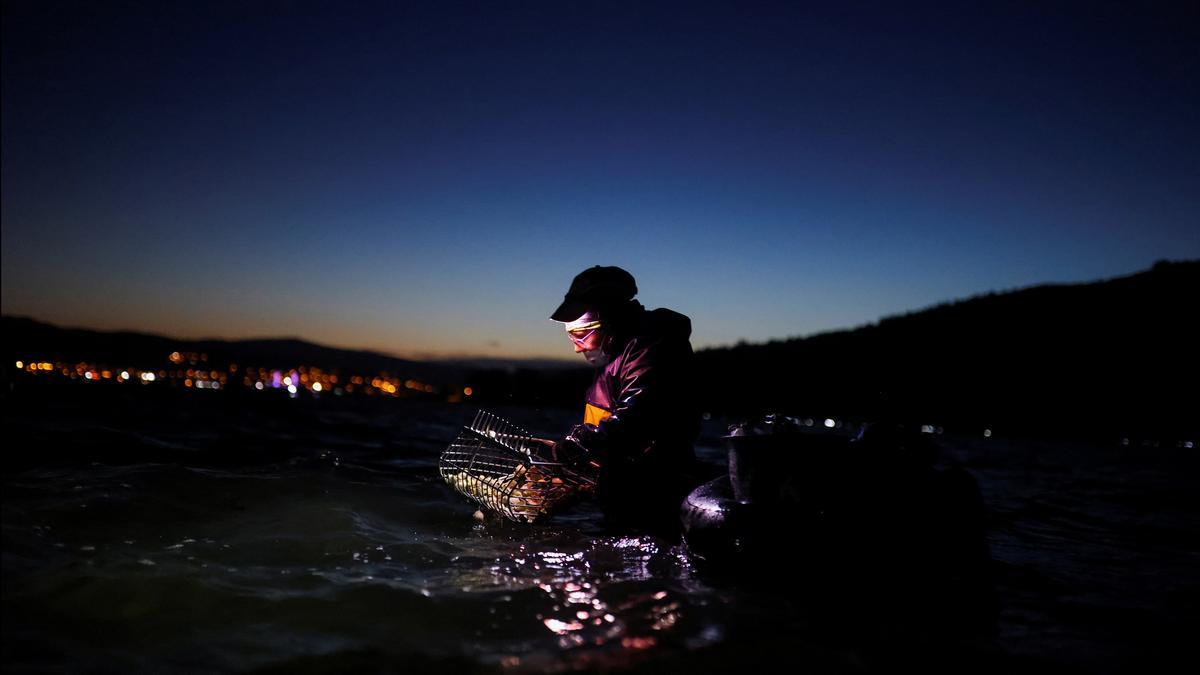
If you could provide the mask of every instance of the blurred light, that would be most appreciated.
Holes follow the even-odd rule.
[[[101,377],[104,379],[111,379],[112,375],[112,371],[105,370],[101,372]]]
[[[1122,438],[1120,442],[1120,444],[1124,446],[1129,446],[1130,442],[1129,438]]]
[[[986,438],[990,438],[993,432],[989,429],[985,429],[982,435]]]
[[[129,380],[130,378],[130,374],[126,371],[122,371],[120,374],[120,379],[125,380]]]
[[[24,369],[24,365],[23,361],[17,360],[15,364],[16,369],[20,370]]]
[[[544,619],[543,622],[548,629],[557,634],[563,634],[572,631],[581,630],[584,626],[578,622],[572,622],[568,623],[555,619]]]
[[[256,390],[260,390],[260,391],[264,389],[264,384],[260,381],[261,382],[256,382],[254,386]]]
[[[931,434],[935,432],[935,428],[931,425],[922,425],[920,429],[921,433]]]
[[[312,387],[313,391],[317,392],[321,392],[323,388],[321,382],[317,382],[312,385]]]
[[[293,381],[290,375],[283,378],[283,384],[289,387],[289,391],[290,390],[294,391]]]
[[[1192,441],[1186,441],[1182,444],[1184,448],[1190,449],[1194,448],[1194,442]]]
[[[148,382],[153,382],[156,378],[156,374],[152,372],[145,372],[142,377]]]
[[[463,392],[464,396],[472,396],[473,394],[473,388],[471,387],[464,387]]]
[[[218,390],[221,388],[221,384],[218,382],[212,382],[210,386],[211,389]]]
[[[824,421],[824,426],[827,428],[834,428],[836,425],[836,421],[831,418],[826,418]]]
[[[169,360],[173,363],[177,364],[182,362],[183,358],[181,354],[177,351],[170,353]]]
[[[184,382],[185,387],[189,387],[189,388],[193,386],[193,381],[190,379],[186,379]]]
[[[90,380],[92,379],[92,373],[89,371],[84,373],[84,375],[85,379]]]
[[[287,389],[289,393],[293,395],[297,393],[297,389],[296,385],[288,384]]]
[[[652,637],[644,637],[628,636],[622,638],[621,643],[622,647],[635,650],[649,649],[655,646],[657,642],[656,638]]]

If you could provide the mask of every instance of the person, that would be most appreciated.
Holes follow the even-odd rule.
[[[597,369],[585,396],[583,421],[553,446],[555,455],[567,461],[589,465],[597,475],[596,492],[608,520],[678,526],[681,501],[691,487],[695,466],[694,443],[698,435],[700,418],[694,399],[690,318],[665,308],[648,311],[635,298],[638,290],[633,275],[618,267],[593,266],[577,275],[551,319],[563,324],[573,349]]]

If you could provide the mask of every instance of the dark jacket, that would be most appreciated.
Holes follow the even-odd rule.
[[[615,358],[605,367],[598,370],[586,395],[585,424],[576,427],[571,435],[601,466],[598,492],[603,502],[665,508],[674,517],[690,483],[695,458],[693,446],[699,432],[699,412],[694,401],[693,354],[690,343],[691,324],[689,317],[667,309],[648,311],[634,301],[626,313],[610,323],[614,338],[605,350]]]

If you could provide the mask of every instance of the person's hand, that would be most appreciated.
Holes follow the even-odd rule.
[[[553,443],[550,449],[550,456],[552,460],[568,466],[573,466],[585,459],[588,453],[573,439],[569,436]]]

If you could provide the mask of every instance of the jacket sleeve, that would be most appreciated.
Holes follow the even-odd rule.
[[[658,427],[663,423],[663,412],[666,407],[671,366],[669,356],[661,341],[648,344],[631,343],[623,357],[623,361],[618,371],[617,396],[611,416],[601,421],[598,426],[580,425],[571,434],[574,440],[600,463],[635,460],[647,449],[657,436]]]

